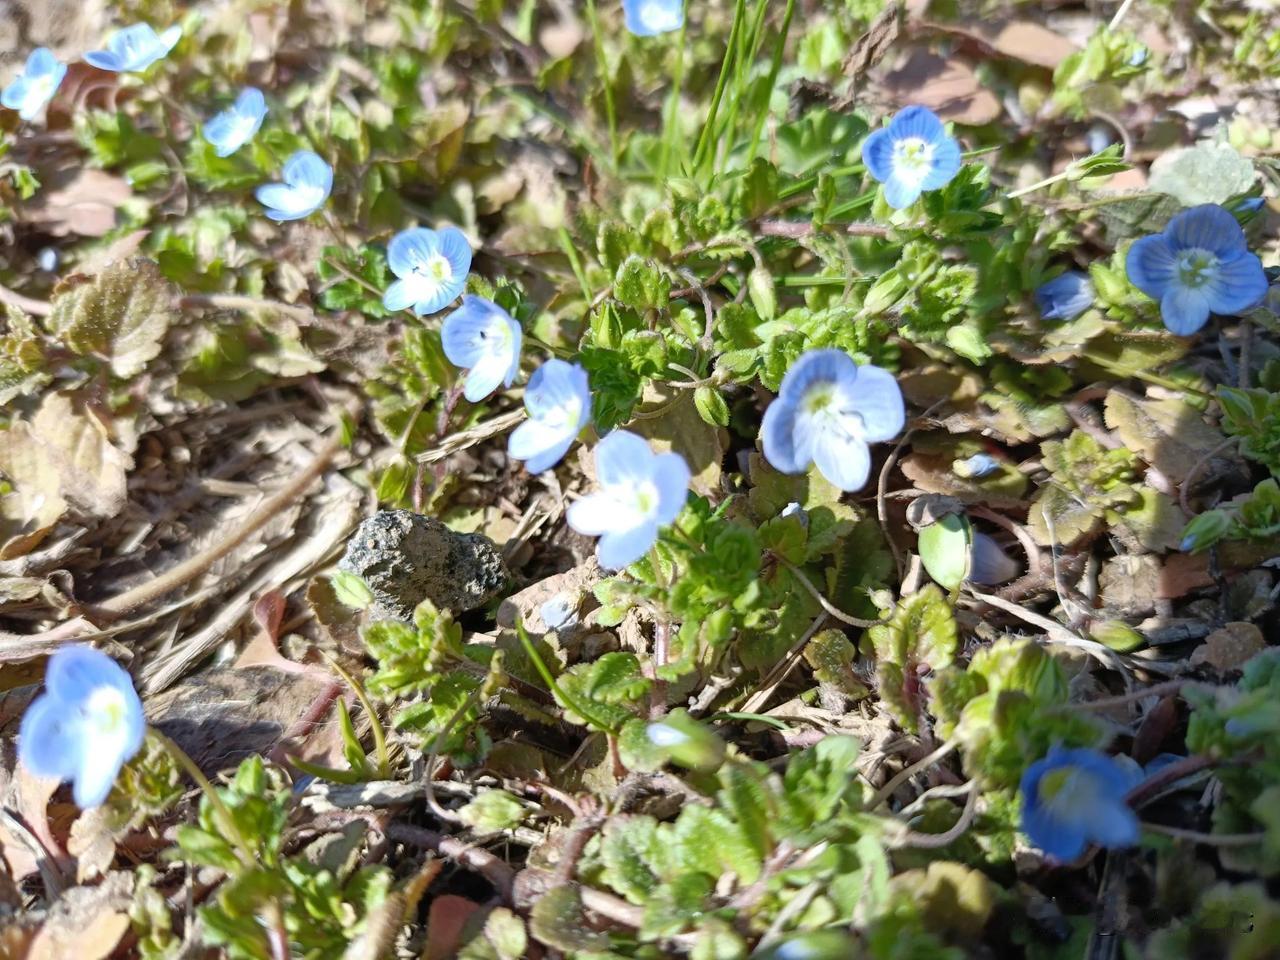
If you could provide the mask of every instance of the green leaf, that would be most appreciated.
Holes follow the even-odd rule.
[[[549,890],[534,903],[529,916],[530,931],[535,939],[547,946],[563,951],[606,950],[610,941],[606,935],[592,930],[583,912],[582,900],[577,886],[566,884]]]
[[[961,513],[950,513],[921,529],[918,538],[918,548],[923,565],[934,581],[950,591],[957,590],[968,575],[971,561],[972,529],[967,517]]]
[[[1256,175],[1253,164],[1229,144],[1203,141],[1194,146],[1161,153],[1152,164],[1148,187],[1153,191],[1174,196],[1184,208],[1202,204],[1222,204],[1232,197],[1248,192],[1253,185]]]
[[[632,253],[619,266],[614,279],[614,296],[622,303],[639,311],[667,307],[671,287],[670,280],[653,260],[645,259]]]
[[[482,791],[471,801],[458,812],[459,817],[469,826],[481,834],[494,833],[514,828],[523,821],[525,814],[524,806],[514,797],[504,790],[488,789]]]

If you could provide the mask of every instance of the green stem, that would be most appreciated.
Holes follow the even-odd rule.
[[[664,185],[669,173],[669,164],[671,151],[675,143],[680,140],[680,104],[684,75],[684,65],[688,12],[688,4],[686,0],[679,33],[677,55],[672,88],[668,101],[668,109],[664,131],[660,163],[660,174]]]
[[[767,4],[767,0],[757,0],[757,7],[749,31],[741,31],[734,61],[734,82],[732,94],[729,101],[727,117],[717,132],[714,143],[725,146],[724,159],[728,158],[733,148],[737,120],[746,91],[749,75],[759,47]],[[721,154],[718,146],[712,149],[711,159],[713,174],[718,168]]]
[[[589,305],[594,300],[585,272],[569,231],[564,227],[560,227],[557,234],[562,249],[570,263],[571,268],[578,282],[585,300]]]
[[[608,68],[596,7],[595,0],[586,0],[587,17],[593,36],[594,50],[605,99],[606,114],[609,132],[610,153],[612,158],[612,166],[616,168],[619,160],[619,151],[616,110],[611,79]]]
[[[153,727],[148,727],[148,732],[188,774],[198,785],[210,803],[226,837],[236,849],[243,863],[247,866],[253,865],[257,859],[257,854],[240,833],[231,812],[222,799],[216,788],[185,751],[171,739]]]
[[[704,126],[695,149],[693,165],[695,174],[701,170],[703,159],[713,139],[717,116],[733,63],[735,53],[745,16],[745,0],[737,0],[734,18],[717,82]]]
[[[758,147],[769,112],[770,101],[780,69],[795,7],[795,0],[787,0],[782,22],[774,47],[766,88],[766,100],[759,111],[747,154],[747,165],[749,166],[755,158]]]
[[[385,733],[378,715],[361,684],[333,658],[325,654],[325,658],[330,665],[352,689],[370,719],[376,754],[378,759],[378,773],[379,779],[385,780],[390,778],[391,768]]]

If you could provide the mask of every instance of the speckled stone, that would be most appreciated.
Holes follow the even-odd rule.
[[[457,534],[439,520],[404,510],[383,510],[362,522],[348,543],[338,568],[359,575],[374,595],[378,609],[373,612],[409,622],[417,605],[426,598],[438,607],[457,613],[481,607],[507,584],[509,575],[500,553],[491,540],[480,534]]]

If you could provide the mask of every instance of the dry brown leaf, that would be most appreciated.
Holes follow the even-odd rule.
[[[925,50],[917,49],[912,52],[901,66],[881,78],[881,84],[892,99],[900,105],[917,104],[929,107],[945,120],[951,120],[961,124],[977,126],[992,122],[1001,115],[1001,106],[997,97],[983,85],[976,73],[966,62],[956,57],[944,58]]]
[[[127,499],[126,478],[132,460],[113,445],[98,421],[75,406],[69,398],[59,393],[50,393],[45,396],[32,424],[33,435],[47,451],[58,471],[60,494],[67,502],[91,516],[110,517],[117,515]]]
[[[869,26],[868,31],[856,40],[842,66],[843,74],[857,83],[864,73],[881,60],[897,39],[901,28],[901,10],[896,2],[886,7]]]
[[[1192,654],[1189,661],[1193,665],[1207,664],[1222,672],[1240,670],[1251,658],[1265,649],[1267,645],[1260,628],[1254,624],[1242,620],[1229,623],[1210,634]]]
[[[26,960],[101,960],[111,955],[130,924],[129,913],[133,880],[131,873],[111,873],[100,886],[80,886],[69,889],[57,900],[32,944]]]
[[[116,209],[132,196],[131,190],[126,180],[103,171],[79,166],[73,170],[60,171],[48,176],[42,189],[33,200],[19,209],[20,219],[56,237],[71,235],[94,237],[103,236],[116,226]]]
[[[1064,60],[1079,49],[1076,44],[1052,30],[1032,21],[1017,20],[1008,22],[987,24],[972,21],[956,24],[930,22],[922,25],[931,29],[968,38],[987,50],[1033,65],[1054,69]]]
[[[66,501],[59,495],[60,473],[49,451],[32,436],[30,425],[20,420],[0,434],[0,471],[13,485],[14,491],[0,498],[0,560],[9,560],[27,554],[42,542],[67,509]]]

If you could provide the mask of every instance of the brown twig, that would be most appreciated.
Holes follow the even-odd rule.
[[[1125,798],[1126,803],[1136,810],[1152,798],[1163,788],[1177,781],[1214,765],[1216,761],[1208,756],[1196,754],[1182,759],[1162,768],[1150,777],[1144,780],[1129,791]]]
[[[456,838],[428,829],[400,823],[388,824],[386,834],[389,839],[431,850],[456,861],[465,867],[479,874],[489,881],[504,904],[511,904],[515,872],[507,863],[485,849],[468,844]]]
[[[14,307],[28,314],[36,316],[49,316],[52,311],[52,306],[49,302],[32,299],[18,293],[0,284],[0,302]]]

